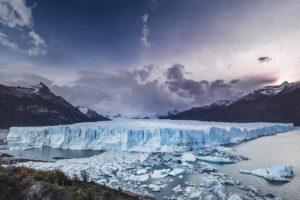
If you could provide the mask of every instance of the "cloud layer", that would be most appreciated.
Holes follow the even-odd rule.
[[[0,24],[9,28],[17,30],[21,33],[26,30],[21,28],[27,28],[30,30],[28,34],[29,41],[31,44],[26,48],[21,49],[18,44],[8,39],[8,36],[4,33],[0,31],[0,44],[5,46],[16,51],[32,56],[43,55],[47,54],[47,51],[45,49],[46,45],[44,40],[33,30],[33,26],[32,9],[26,5],[26,0],[0,0]]]
[[[234,99],[245,93],[268,84],[274,83],[277,79],[262,77],[242,77],[228,81],[218,79],[213,81],[203,80],[194,80],[187,77],[191,74],[185,70],[185,66],[180,64],[175,64],[167,68],[152,65],[148,65],[138,69],[126,70],[121,70],[113,72],[106,71],[84,70],[78,71],[79,78],[73,81],[71,85],[59,85],[44,76],[36,74],[37,69],[29,66],[25,69],[26,73],[19,70],[20,69],[11,68],[1,71],[1,82],[10,85],[31,85],[36,84],[41,81],[46,83],[56,94],[62,96],[75,105],[83,105],[88,106],[104,114],[119,114],[117,113],[136,115],[149,115],[162,114],[174,109],[181,110],[187,109],[192,107],[205,105],[221,99],[225,99],[229,100]]]

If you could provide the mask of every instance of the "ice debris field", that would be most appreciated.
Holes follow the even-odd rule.
[[[234,154],[230,148],[216,147],[196,151],[184,152],[161,152],[157,153],[141,152],[107,151],[101,154],[88,158],[60,160],[55,162],[30,162],[18,163],[17,166],[24,166],[41,170],[51,170],[60,169],[72,178],[75,174],[79,176],[81,171],[84,170],[89,174],[89,179],[97,183],[106,185],[112,188],[125,190],[146,196],[153,197],[157,199],[204,199],[208,200],[227,199],[233,200],[246,199],[279,199],[281,198],[269,198],[259,190],[252,186],[246,186],[222,173],[218,173],[218,169],[211,165],[198,159],[208,156],[218,159],[222,158],[234,162],[239,162],[249,159],[243,156]],[[291,168],[287,165],[281,165],[268,168],[267,171],[270,171],[277,176],[289,176]],[[189,179],[188,176],[197,177]],[[233,191],[229,188],[235,188]]]
[[[55,148],[81,150],[112,150],[125,151],[156,152],[188,151],[232,143],[236,143],[261,136],[274,134],[293,130],[293,124],[269,123],[229,123],[174,120],[120,120],[116,121],[110,121],[87,123],[81,123],[69,125],[50,126],[38,127],[11,127],[7,139],[10,141],[14,140],[27,145],[37,147],[42,147],[46,146]],[[201,158],[204,159],[213,161],[212,158]]]

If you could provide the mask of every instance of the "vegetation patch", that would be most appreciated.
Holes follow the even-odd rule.
[[[41,199],[66,200],[70,199],[83,200],[108,200],[147,199],[147,198],[117,190],[112,189],[92,182],[88,182],[88,174],[84,171],[81,172],[81,177],[75,176],[71,179],[62,172],[58,170],[52,171],[40,171],[24,167],[0,167],[0,200],[10,200],[26,199],[33,200]]]

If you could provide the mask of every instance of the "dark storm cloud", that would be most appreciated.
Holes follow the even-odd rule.
[[[126,113],[126,111],[133,111],[136,113],[140,113],[153,114],[162,112],[162,113],[174,108],[183,108],[185,105],[183,101],[173,99],[169,91],[166,91],[165,86],[155,79],[148,80],[152,75],[153,71],[156,67],[151,64],[140,69],[130,70],[122,70],[115,73],[100,72],[94,71],[80,71],[81,77],[76,81],[74,86],[70,87],[66,86],[62,87],[57,85],[52,87],[53,91],[62,96],[74,104],[79,105],[87,105],[101,112],[120,113]]]
[[[230,81],[230,84],[234,84],[239,82],[241,80],[239,79],[234,79]]]
[[[233,80],[229,83],[225,83],[225,81],[221,79],[216,80],[210,82],[206,80],[197,81],[190,79],[184,78],[185,70],[184,65],[176,64],[171,67],[167,69],[165,75],[167,79],[165,82],[171,92],[177,93],[180,97],[188,98],[195,103],[200,104],[204,104],[218,100],[221,98],[225,98],[229,99],[233,97],[233,93],[231,89],[232,85],[238,82],[238,80]]]
[[[153,65],[148,65],[143,68],[138,70],[133,70],[133,75],[138,77],[140,80],[141,81],[146,81],[147,79],[147,77],[148,79],[155,68],[155,66]]]
[[[258,60],[260,63],[268,62],[272,60],[272,58],[271,57],[263,56],[264,57],[259,57]]]

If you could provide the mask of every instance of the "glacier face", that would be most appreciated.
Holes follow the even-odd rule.
[[[244,140],[266,135],[289,131],[294,129],[293,124],[270,123],[229,123],[211,122],[168,120],[139,120],[128,120],[106,121],[87,123],[81,123],[69,125],[50,126],[38,127],[11,127],[7,137],[8,141],[15,140],[19,142],[33,146],[41,147],[46,146],[56,148],[80,150],[107,150],[130,151],[155,152],[158,151],[166,152],[171,151],[182,151],[197,150],[203,148],[226,144],[239,142]]]

